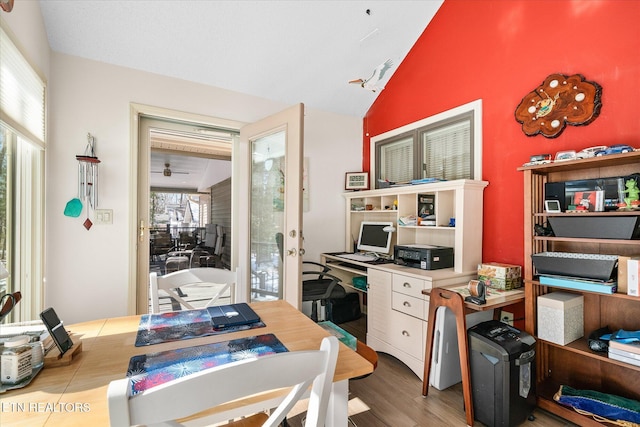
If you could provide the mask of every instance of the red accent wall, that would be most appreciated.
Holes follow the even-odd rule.
[[[574,149],[578,150],[591,146],[624,143],[640,148],[640,8],[640,1],[610,0],[445,0],[439,11],[394,74],[365,116],[363,123],[363,170],[369,171],[369,141],[370,137],[478,99],[483,100],[483,179],[489,182],[484,194],[484,227],[483,260],[523,264],[523,176],[516,169],[529,160],[529,155]],[[599,117],[588,126],[568,126],[558,138],[548,139],[542,136],[527,137],[514,117],[515,109],[525,94],[537,87],[548,75],[557,72],[569,75],[578,73],[602,86],[602,108]]]

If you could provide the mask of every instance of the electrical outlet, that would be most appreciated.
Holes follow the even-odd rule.
[[[509,324],[507,325],[513,326],[514,324],[514,314],[510,312],[502,311],[500,320],[504,323]]]

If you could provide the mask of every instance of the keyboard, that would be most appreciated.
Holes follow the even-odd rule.
[[[365,262],[369,262],[374,261],[379,257],[373,256],[375,255],[355,254],[338,254],[337,257],[354,261]]]

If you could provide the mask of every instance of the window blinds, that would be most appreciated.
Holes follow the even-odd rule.
[[[28,139],[39,144],[44,148],[45,138],[45,85],[43,81],[33,69],[10,39],[5,30],[0,27],[0,51],[2,55],[2,61],[0,61],[0,119]]]
[[[408,137],[392,143],[386,144],[381,147],[380,156],[380,162],[382,174],[380,178],[389,181],[398,183],[411,181],[413,177],[413,137]]]
[[[437,178],[449,180],[462,179],[468,179],[472,177],[471,164],[471,144],[469,143],[471,136],[471,126],[470,119],[437,128],[438,129],[428,130],[422,133],[423,169],[423,178]]]

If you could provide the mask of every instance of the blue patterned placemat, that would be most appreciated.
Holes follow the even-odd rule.
[[[248,325],[243,325],[217,329],[212,327],[211,321],[211,317],[207,309],[196,309],[194,310],[186,310],[155,314],[148,314],[142,315],[137,333],[135,345],[137,347],[152,345],[165,342],[189,339],[257,328],[266,326],[262,321]]]
[[[276,353],[287,352],[288,350],[273,333],[209,344],[183,348],[135,356],[130,359],[127,375],[131,380],[131,391],[132,395],[136,394],[155,386],[199,371],[239,360],[258,357]]]

